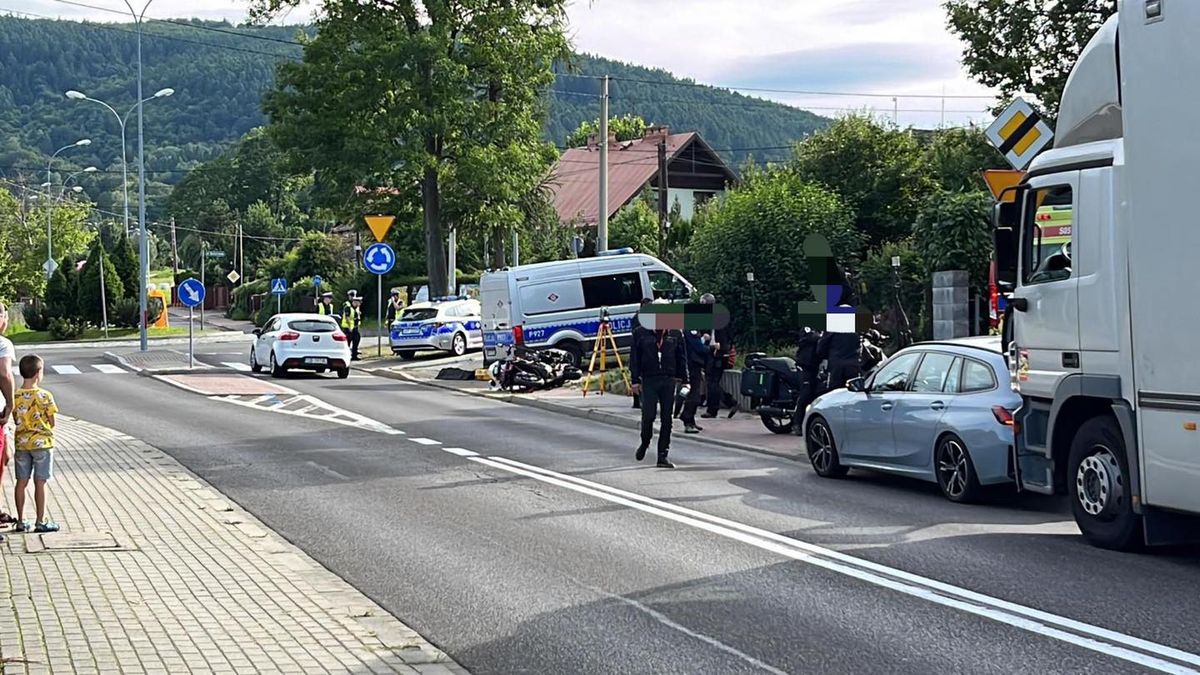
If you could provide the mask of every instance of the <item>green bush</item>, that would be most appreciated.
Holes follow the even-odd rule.
[[[78,316],[77,300],[78,290],[78,276],[75,266],[75,261],[70,258],[64,258],[48,282],[44,306],[48,318],[74,318]]]
[[[49,323],[49,332],[52,339],[59,341],[77,339],[83,335],[85,328],[85,323],[77,319],[67,318],[54,318]]]
[[[972,288],[981,288],[986,284],[988,268],[993,248],[990,215],[992,201],[987,194],[980,192],[936,192],[927,198],[913,228],[913,246],[924,262],[929,272],[963,270],[969,272]]]
[[[101,325],[104,314],[101,307],[102,288],[109,316],[113,313],[116,303],[124,297],[125,293],[124,285],[112,260],[100,246],[94,246],[83,269],[79,275],[77,293],[77,308],[80,317],[94,325]],[[104,272],[104,282],[102,287],[100,276],[101,268]]]
[[[51,318],[48,314],[44,303],[38,306],[28,305],[24,306],[23,315],[26,327],[31,331],[43,331],[48,330]]]
[[[874,313],[881,315],[882,330],[894,334],[903,327],[904,319],[900,313],[901,307],[908,321],[908,326],[917,339],[922,339],[929,334],[920,326],[926,314],[926,295],[930,285],[931,275],[928,267],[909,241],[890,243],[869,253],[860,267],[859,276],[863,304]],[[891,260],[893,256],[899,256],[901,263],[898,274],[892,269]],[[900,284],[898,290],[896,284],[898,275]]]
[[[721,202],[707,204],[696,220],[690,259],[683,271],[701,292],[712,292],[731,312],[733,334],[738,345],[750,345],[752,297],[757,299],[758,345],[794,342],[799,327],[798,301],[811,299],[808,287],[804,242],[809,234],[824,234],[839,261],[845,264],[859,257],[863,239],[853,226],[853,214],[834,193],[803,181],[786,169],[774,169],[729,192]],[[746,280],[747,271],[756,274],[753,290]]]
[[[137,328],[139,325],[140,303],[138,298],[122,298],[115,302],[109,314],[109,319],[112,324],[118,327],[125,328]]]

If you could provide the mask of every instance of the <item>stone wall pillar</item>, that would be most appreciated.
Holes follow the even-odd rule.
[[[940,340],[968,337],[970,333],[969,286],[969,277],[967,271],[945,271],[934,273],[932,282],[933,310],[933,339]]]

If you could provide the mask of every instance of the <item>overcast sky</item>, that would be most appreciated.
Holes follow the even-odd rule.
[[[959,42],[948,32],[939,0],[573,0],[570,10],[572,39],[578,50],[642,65],[659,67],[698,81],[734,88],[829,115],[846,110],[869,110],[890,119],[898,107],[899,124],[936,128],[945,119],[947,125],[986,120],[990,98],[961,98],[989,93],[961,71]],[[247,0],[154,0],[147,15],[158,18],[193,17],[242,21],[246,14]],[[0,0],[0,14],[9,9],[43,16],[104,21],[122,21],[121,15],[57,0]],[[750,88],[799,91],[880,94],[873,97],[750,91]],[[125,10],[124,0],[68,0],[100,8]],[[303,22],[311,15],[303,7],[282,18],[284,22]]]

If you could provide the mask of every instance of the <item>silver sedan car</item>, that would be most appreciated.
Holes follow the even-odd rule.
[[[842,477],[852,467],[902,474],[937,483],[946,497],[954,502],[970,502],[979,497],[981,486],[1012,481],[1013,413],[1020,405],[1020,397],[1012,389],[998,338],[983,337],[939,342],[922,343],[900,351],[879,366],[869,377],[850,381],[847,387],[821,395],[808,408],[804,424],[807,452],[815,472],[824,477]]]

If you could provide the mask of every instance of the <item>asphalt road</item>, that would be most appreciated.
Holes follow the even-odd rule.
[[[1062,501],[997,492],[986,506],[955,506],[921,483],[858,472],[841,481],[820,480],[805,463],[676,440],[673,472],[633,462],[636,434],[627,430],[362,374],[345,380],[313,376],[289,378],[285,385],[405,432],[391,435],[212,400],[136,375],[86,370],[95,350],[47,352],[49,364],[79,364],[79,374],[50,374],[48,381],[64,413],[120,429],[171,454],[477,673],[912,672],[1116,672],[1200,669],[1200,604],[1195,600],[1200,574],[1200,553],[1192,549],[1131,556],[1092,549],[1078,536]],[[245,355],[242,347],[223,344],[201,346],[201,360],[218,364]]]

